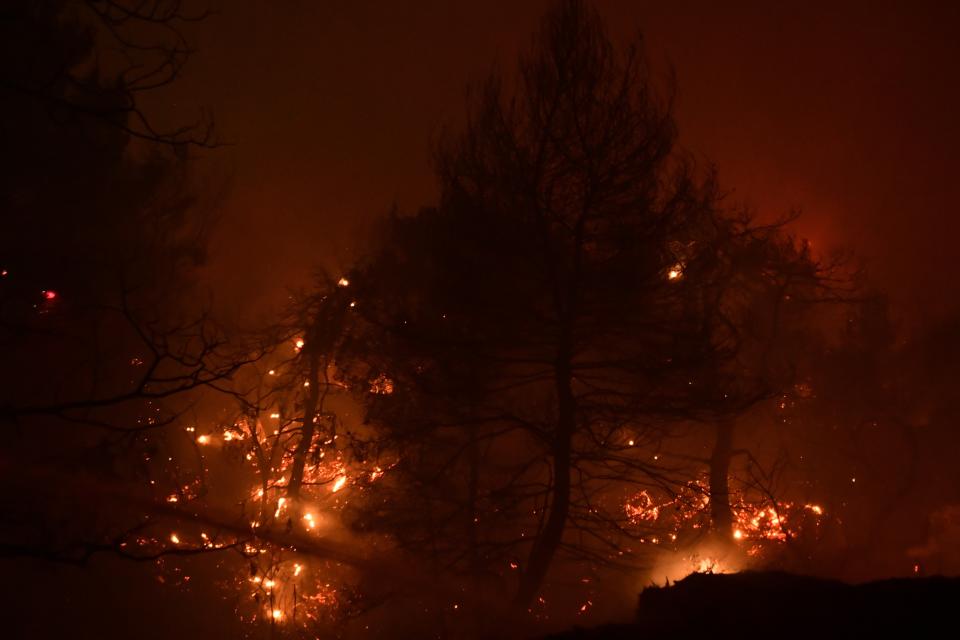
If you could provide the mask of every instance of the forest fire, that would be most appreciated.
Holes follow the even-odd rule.
[[[960,569],[960,495],[956,475],[960,308],[949,277],[954,220],[948,130],[955,120],[951,86],[927,87],[956,47],[942,9],[839,10],[810,21],[705,5],[688,12],[725,38],[703,38],[689,16],[584,0],[552,0],[537,24],[530,7],[457,3],[424,13],[397,2],[338,8],[334,19],[309,2],[262,12],[245,0],[212,11],[199,0],[12,0],[0,20],[0,126],[7,151],[0,186],[4,225],[0,240],[0,420],[6,428],[0,468],[5,485],[0,537],[8,617],[0,637],[492,638],[540,638],[577,626],[576,637],[770,636],[802,628],[804,637],[909,621],[917,628],[950,615]],[[208,93],[229,109],[222,138],[209,110],[183,118]],[[485,72],[476,67],[493,48],[517,56]],[[777,23],[792,49],[755,40]],[[660,63],[685,42],[677,79]],[[628,36],[634,22],[650,28],[651,39]],[[415,154],[430,139],[430,163]]]
[[[734,515],[730,535],[732,541],[741,546],[747,556],[760,556],[775,550],[768,547],[769,543],[782,544],[806,536],[816,536],[825,512],[821,506],[813,504],[800,505],[782,500],[770,505],[766,500],[753,498],[744,493],[736,492],[730,495],[730,506]],[[696,481],[676,495],[657,502],[646,489],[629,498],[622,506],[629,522],[644,531],[661,531],[659,535],[647,535],[641,540],[675,550],[689,546],[690,534],[707,532],[710,528],[710,493],[704,481]],[[712,561],[705,566],[702,559],[696,558],[690,571],[707,571],[712,565]]]

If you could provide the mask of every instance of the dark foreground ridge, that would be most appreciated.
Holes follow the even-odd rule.
[[[554,640],[591,639],[596,640],[704,637],[723,638],[817,638],[887,636],[892,632],[906,633],[908,637],[955,637],[960,627],[960,578],[939,577],[894,579],[855,585],[832,580],[775,572],[744,572],[735,574],[694,574],[670,586],[646,588],[639,597],[636,623],[607,625],[591,629],[578,629],[550,637]]]

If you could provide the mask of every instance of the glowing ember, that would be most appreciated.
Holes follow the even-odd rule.
[[[394,385],[393,380],[382,374],[370,382],[370,393],[381,395],[389,395],[393,393],[394,389]]]
[[[629,520],[634,523],[638,523],[642,521],[652,522],[658,520],[660,512],[659,507],[655,505],[652,496],[645,490],[638,493],[629,501],[624,505],[624,509]]]
[[[743,550],[748,556],[755,557],[774,545],[782,544],[797,537],[805,527],[817,527],[825,512],[822,506],[814,504],[797,504],[789,502],[772,503],[767,496],[757,496],[755,502],[740,490],[731,490],[730,495],[730,507],[734,517],[731,536],[737,543],[747,543]],[[671,544],[684,539],[684,532],[709,530],[711,523],[709,486],[704,478],[689,483],[675,494],[658,497],[648,490],[641,491],[627,499],[622,505],[628,523],[645,531],[653,527],[657,533],[666,530],[670,535],[666,538],[656,534],[640,538],[645,543],[660,545],[668,540]]]
[[[245,414],[226,424],[202,428],[192,426],[184,428],[197,445],[224,444],[205,455],[222,455],[215,465],[240,464],[249,482],[242,516],[249,527],[246,539],[226,535],[224,540],[201,533],[195,548],[209,549],[237,546],[245,559],[228,585],[239,593],[238,614],[243,620],[312,628],[320,621],[335,621],[350,604],[349,573],[335,563],[326,565],[325,571],[308,571],[296,551],[268,540],[275,535],[283,536],[298,529],[307,536],[338,524],[338,513],[360,496],[391,467],[374,458],[364,463],[353,460],[350,444],[333,432],[324,431],[326,418],[319,411],[312,421],[318,426],[303,468],[302,484],[296,506],[287,493],[302,421],[290,416],[297,416],[310,381],[303,379],[299,363],[294,360],[271,362],[267,384],[280,384],[290,396],[278,396],[275,401],[255,414]],[[193,481],[175,480],[177,489],[158,498],[173,503],[199,498],[203,487],[200,477]],[[173,533],[159,539],[145,537],[143,544],[192,549],[192,542]],[[377,393],[391,393],[394,381],[382,375],[370,383]],[[302,338],[294,342],[299,350],[305,346]],[[318,380],[314,384],[325,385],[326,381]]]
[[[711,558],[702,558],[697,562],[695,571],[698,573],[725,573],[718,560]]]
[[[229,442],[237,440],[244,440],[244,435],[242,432],[230,429],[224,431],[223,436],[224,441]]]

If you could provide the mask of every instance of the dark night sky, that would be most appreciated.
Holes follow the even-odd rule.
[[[643,30],[651,57],[661,70],[672,63],[679,79],[678,117],[683,146],[718,166],[725,186],[768,218],[798,207],[805,213],[797,229],[819,248],[841,243],[870,261],[871,269],[903,306],[928,315],[954,309],[959,280],[943,276],[953,270],[960,185],[958,169],[960,95],[955,72],[960,50],[956,34],[960,5],[946,2],[640,2],[601,0],[596,3],[617,34]],[[191,34],[199,51],[175,91],[176,112],[187,114],[202,104],[214,110],[220,132],[236,146],[214,152],[204,162],[215,173],[233,175],[211,264],[214,282],[228,300],[252,277],[262,301],[271,299],[285,287],[300,284],[316,265],[343,266],[357,253],[359,233],[395,202],[408,211],[434,198],[434,185],[427,161],[429,137],[462,114],[465,83],[482,78],[494,60],[511,67],[518,47],[525,45],[547,3],[362,0],[345,1],[231,0]]]

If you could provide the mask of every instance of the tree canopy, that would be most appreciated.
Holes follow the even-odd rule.
[[[540,594],[549,569],[558,555],[588,565],[628,563],[641,532],[626,530],[621,496],[632,486],[678,491],[687,480],[649,454],[677,423],[734,414],[767,395],[767,372],[756,358],[747,363],[748,340],[740,321],[753,300],[815,285],[819,267],[775,225],[763,227],[725,206],[712,170],[701,171],[677,145],[669,82],[656,80],[637,41],[622,49],[612,41],[597,14],[583,2],[559,2],[546,17],[512,84],[494,74],[473,97],[464,131],[444,137],[436,153],[441,204],[389,221],[384,249],[350,276],[363,324],[355,338],[357,379],[386,376],[393,393],[370,395],[370,417],[398,447],[399,466],[411,482],[404,495],[365,519],[364,526],[384,526],[438,557],[440,564],[470,571],[479,578],[515,582],[517,602],[527,608]]]

